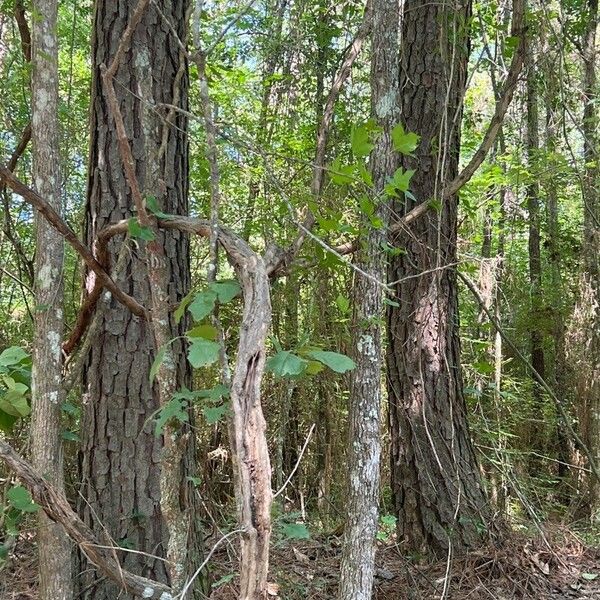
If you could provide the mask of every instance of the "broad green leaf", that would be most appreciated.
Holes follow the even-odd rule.
[[[216,293],[220,304],[226,304],[241,293],[241,288],[239,284],[236,280],[225,280],[223,281],[215,282],[210,285],[210,289]]]
[[[184,317],[185,311],[188,306],[192,301],[194,299],[195,291],[192,290],[182,299],[177,308],[174,312],[174,316],[176,323],[180,323],[181,319]]]
[[[286,539],[310,539],[310,533],[308,529],[305,525],[301,524],[291,523],[287,523],[282,528],[282,533]]]
[[[160,210],[156,197],[152,196],[148,196],[146,199],[146,206],[149,211],[154,215],[159,218],[166,219],[172,219],[173,215],[166,214]]]
[[[401,123],[399,124],[392,129],[392,138],[394,149],[402,154],[409,155],[417,148],[420,138],[417,134],[410,132],[406,133]]]
[[[0,430],[9,433],[12,429],[15,423],[18,419],[18,417],[11,415],[0,409]]]
[[[375,207],[374,203],[365,195],[364,195],[359,198],[359,206],[361,210],[365,215],[370,217],[374,213]]]
[[[371,172],[369,171],[364,163],[359,163],[357,166],[358,174],[366,185],[369,187],[373,187],[374,184]]]
[[[390,299],[386,297],[383,300],[384,304],[395,307],[400,307],[400,304],[396,301]]]
[[[217,298],[217,294],[214,290],[208,289],[197,294],[192,302],[189,306],[188,309],[191,313],[195,321],[200,321],[210,314],[214,309]]]
[[[269,358],[266,364],[267,369],[273,372],[276,376],[281,377],[297,376],[303,373],[307,367],[307,361],[288,351],[281,351]]]
[[[488,362],[484,361],[480,361],[473,364],[473,368],[478,372],[482,374],[489,374],[493,373],[495,369],[494,365]]]
[[[149,376],[150,383],[152,384],[156,376],[165,357],[166,352],[167,348],[162,346],[158,351],[156,356],[151,366]]]
[[[353,360],[344,354],[328,351],[313,351],[309,353],[310,357],[322,363],[337,373],[344,373],[355,368],[355,364]]]
[[[336,185],[343,185],[352,183],[354,179],[353,174],[354,176],[355,166],[353,165],[341,165],[341,160],[338,156],[332,163],[330,169],[330,174],[332,182]]]
[[[364,124],[359,126],[353,127],[351,134],[351,145],[353,153],[357,157],[364,157],[369,155],[374,146],[371,142],[368,128]]]
[[[231,582],[235,577],[235,573],[231,573],[223,576],[211,585],[212,589],[216,589],[227,583]]]
[[[75,432],[67,430],[66,430],[62,432],[62,439],[68,441],[74,442],[78,442],[81,440],[80,439],[79,435]]]
[[[34,503],[30,493],[27,489],[22,486],[16,486],[7,491],[7,499],[10,505],[14,507],[14,508],[23,512],[27,512],[32,513],[37,512],[40,507],[35,503]]]
[[[390,182],[396,190],[403,192],[407,192],[409,189],[410,181],[415,172],[414,170],[410,170],[404,171],[400,166],[395,172]]]
[[[17,417],[24,417],[30,414],[31,410],[26,398],[17,392],[9,390],[0,398],[0,410],[1,410],[10,415]]]
[[[22,348],[14,346],[16,347],[10,347],[4,350],[0,355],[0,366],[10,366],[18,364],[29,356]]]
[[[174,394],[172,399],[177,400],[183,400],[192,401],[196,399],[199,393],[191,391],[184,387],[176,392]]]
[[[212,407],[206,407],[202,409],[203,414],[207,422],[207,423],[211,425],[219,421],[228,413],[229,409],[229,403],[225,403],[218,406]]]
[[[228,387],[222,384],[218,384],[214,387],[206,390],[202,390],[195,392],[196,397],[204,399],[208,399],[216,401],[229,397],[230,391]]]
[[[220,347],[218,343],[202,338],[193,338],[190,346],[188,350],[188,359],[191,365],[195,368],[199,368],[213,363],[218,360]]]
[[[585,572],[581,573],[581,577],[585,580],[590,581],[592,581],[598,578],[599,575],[594,573],[590,573]]]
[[[161,409],[156,420],[155,431],[155,435],[160,436],[164,428],[167,423],[172,420],[176,420],[182,423],[189,421],[189,416],[186,410],[187,406],[187,402],[177,399],[172,399]]]
[[[186,332],[186,336],[191,339],[194,338],[202,338],[210,340],[216,340],[218,333],[217,329],[213,325],[207,324],[201,324],[196,326],[190,330]]]
[[[66,401],[61,404],[61,408],[63,412],[67,414],[75,417],[79,416],[81,412],[80,408],[76,405],[68,401]]]
[[[350,300],[342,295],[340,293],[336,299],[336,304],[338,308],[342,314],[346,314],[349,312],[350,306]]]
[[[202,481],[200,477],[188,476],[185,478],[192,483],[195,487],[197,487],[202,484],[201,483]]]
[[[134,238],[138,238],[147,241],[153,241],[155,237],[153,230],[149,227],[141,225],[137,218],[133,217],[128,220],[128,231],[130,236]]]

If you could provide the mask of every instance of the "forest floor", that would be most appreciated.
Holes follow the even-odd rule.
[[[382,543],[378,550],[374,600],[503,600],[516,599],[579,600],[600,600],[600,548],[587,548],[580,538],[568,529],[556,527],[537,538],[515,537],[501,548],[487,548],[453,560],[418,565],[401,556],[396,545]],[[274,600],[331,600],[336,594],[341,542],[336,538],[316,538],[277,545],[272,551],[270,597]],[[0,573],[0,600],[37,600],[35,540],[29,535],[24,535],[17,541],[7,565]],[[213,557],[215,587],[210,600],[236,600],[236,581],[232,574],[235,568],[234,545],[220,549]]]

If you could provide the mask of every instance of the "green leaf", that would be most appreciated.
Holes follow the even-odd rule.
[[[408,134],[403,127],[400,123],[394,127],[391,134],[394,147],[395,150],[405,155],[410,155],[417,148],[420,138],[417,134],[409,132]]]
[[[29,415],[31,410],[26,398],[21,394],[13,390],[8,390],[0,399],[0,409],[6,413],[15,417],[25,417]]]
[[[355,364],[353,360],[344,354],[328,351],[313,351],[309,353],[310,357],[322,363],[337,373],[344,373],[355,368]]]
[[[227,583],[231,582],[235,577],[235,573],[231,573],[223,576],[211,585],[212,589],[216,589],[222,586]]]
[[[75,417],[79,416],[81,411],[79,407],[76,405],[68,401],[66,401],[61,404],[61,408],[63,412],[71,416]]]
[[[375,207],[374,203],[365,195],[364,195],[359,198],[359,206],[361,210],[366,216],[370,217],[374,213]]]
[[[351,137],[351,145],[353,153],[357,157],[364,157],[369,155],[374,146],[370,141],[370,136],[368,128],[364,125],[360,125],[352,128]]]
[[[156,418],[155,433],[156,436],[160,436],[166,424],[172,420],[176,420],[182,423],[189,421],[189,416],[186,410],[187,408],[187,402],[173,398],[160,410],[157,420]]]
[[[386,185],[384,191],[389,196],[398,196],[398,191],[406,193],[409,189],[410,181],[415,172],[414,170],[403,171],[402,166],[395,171],[395,172]]]
[[[188,306],[192,301],[194,297],[195,292],[192,290],[182,299],[177,308],[174,312],[174,317],[177,324],[179,324],[184,315],[185,311]]]
[[[188,350],[188,359],[191,365],[195,368],[199,368],[213,363],[218,360],[220,347],[218,343],[202,338],[193,338],[190,346]]]
[[[80,442],[80,438],[77,433],[72,431],[67,430],[62,432],[62,439],[66,441],[76,442]]]
[[[228,413],[229,409],[229,403],[225,403],[215,407],[206,407],[202,409],[203,414],[208,424],[211,425],[219,421]]]
[[[146,206],[149,211],[154,215],[159,218],[166,219],[172,219],[173,215],[166,214],[160,210],[156,197],[152,196],[148,196],[146,199]]]
[[[147,241],[153,241],[155,237],[153,230],[149,227],[141,225],[137,218],[133,217],[128,220],[128,231],[130,236],[134,238],[138,238]]]
[[[167,348],[163,346],[159,349],[153,362],[150,369],[149,378],[151,384],[152,384],[156,376],[165,357]]]
[[[354,181],[354,177],[355,165],[341,165],[341,160],[338,156],[332,163],[330,169],[330,174],[332,182],[336,185],[343,185],[351,183]]]
[[[215,282],[210,285],[210,289],[216,293],[219,303],[226,304],[241,293],[241,288],[239,283],[235,280],[225,280],[223,281]]]
[[[488,362],[484,361],[480,361],[473,364],[473,368],[478,372],[482,374],[489,374],[494,373],[495,369],[494,365]]]
[[[185,478],[189,481],[196,487],[200,486],[202,481],[200,477],[188,476]]]
[[[4,350],[0,355],[0,366],[10,366],[18,364],[29,356],[22,348],[14,346],[16,347],[10,347]]]
[[[215,401],[219,401],[223,398],[229,398],[230,391],[228,387],[222,384],[217,384],[216,386],[210,389],[194,392],[195,396],[199,398],[208,399]]]
[[[218,297],[217,293],[213,290],[209,289],[197,294],[188,309],[191,313],[195,321],[200,321],[210,314],[214,309],[216,301]]]
[[[0,430],[7,433],[11,432],[14,425],[18,418],[13,415],[11,415],[0,409]]]
[[[207,324],[201,324],[196,326],[190,330],[186,332],[186,336],[191,339],[192,338],[202,338],[210,340],[216,340],[218,333],[217,329],[213,325]]]
[[[303,373],[307,367],[307,361],[288,351],[282,351],[278,352],[267,360],[266,367],[278,377],[290,377],[297,376]]]
[[[282,528],[282,533],[286,539],[310,539],[310,533],[308,529],[305,525],[301,524],[293,523],[287,523]]]
[[[336,299],[336,304],[341,313],[345,315],[349,312],[350,306],[350,300],[342,295],[340,293]]]
[[[583,572],[582,574],[581,572],[581,576],[584,580],[591,581],[592,581],[598,578],[599,575],[598,574]]]
[[[14,507],[14,508],[23,512],[33,513],[38,511],[40,507],[35,503],[34,503],[30,493],[27,489],[22,486],[16,486],[7,491],[7,499],[10,505]]]
[[[400,304],[397,302],[386,297],[383,299],[383,303],[389,306],[398,307],[400,307]]]

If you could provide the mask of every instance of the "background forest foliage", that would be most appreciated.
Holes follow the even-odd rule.
[[[126,550],[167,556],[175,527],[165,515],[162,438],[193,440],[172,469],[193,499],[197,555],[189,576],[227,531],[236,536],[236,468],[229,440],[236,437],[235,376],[243,349],[250,286],[236,257],[247,252],[210,231],[216,220],[267,261],[276,248],[292,248],[310,213],[313,218],[300,250],[269,272],[272,318],[261,390],[273,490],[284,490],[273,502],[271,547],[275,553],[291,544],[338,534],[349,527],[349,476],[357,432],[352,397],[366,335],[382,338],[373,389],[382,390],[380,433],[381,452],[376,539],[379,549],[395,544],[409,562],[472,548],[517,532],[536,535],[544,524],[565,523],[592,546],[598,543],[600,436],[599,194],[596,0],[527,1],[523,26],[515,34],[515,2],[476,0],[443,7],[426,24],[410,21],[410,9],[428,15],[421,1],[401,3],[396,43],[398,98],[435,84],[410,79],[411,60],[421,51],[425,71],[442,66],[451,73],[437,140],[432,140],[404,99],[388,122],[378,117],[372,64],[382,43],[382,0],[368,7],[352,0],[259,0],[255,2],[206,2],[202,8],[150,1],[141,22],[148,39],[135,37],[112,83],[125,121],[150,222],[134,209],[130,182],[121,173],[112,114],[103,104],[100,62],[109,65],[137,2],[64,0],[57,4],[59,157],[61,217],[90,247],[101,226],[124,219],[127,225],[108,245],[116,282],[148,308],[153,298],[141,269],[147,246],[164,244],[172,278],[163,293],[171,331],[162,346],[141,325],[134,332],[117,300],[99,300],[100,326],[63,355],[67,385],[59,415],[66,498],[103,543],[105,525],[125,569],[182,590],[172,572]],[[30,457],[31,377],[36,324],[51,308],[35,299],[39,278],[35,210],[5,178],[0,178],[0,426],[3,438],[22,456]],[[423,292],[417,281],[431,282],[431,294],[449,294],[439,330],[451,348],[454,328],[460,322],[460,358],[448,367],[449,379],[432,379],[440,397],[425,397],[433,445],[456,438],[461,449],[451,468],[442,470],[443,455],[423,459],[441,464],[433,489],[412,500],[406,473],[422,481],[427,470],[403,443],[421,427],[413,415],[414,432],[395,412],[402,405],[410,416],[407,386],[415,366],[409,342],[395,338],[398,318],[419,321],[418,308],[405,309],[405,298]],[[32,122],[31,29],[48,17],[20,0],[0,2],[0,160],[23,182],[36,189],[31,144],[15,152]],[[512,100],[484,161],[459,192],[458,212],[445,220],[451,199],[418,195],[427,185],[426,161],[448,152],[443,188],[458,174],[451,164],[459,155],[462,169],[481,148],[517,53],[524,57]],[[8,570],[23,536],[35,530],[38,508],[23,481],[7,468],[3,469],[0,559]],[[172,127],[164,145],[174,180],[184,173],[175,200],[153,185],[137,142],[144,112]],[[76,327],[92,280],[78,253],[67,243],[61,271],[65,340]],[[316,191],[315,157],[331,90],[357,39],[364,41],[335,102]],[[232,549],[221,570],[210,563],[199,577],[203,591],[236,590],[237,554]],[[486,498],[485,506],[444,517],[444,480],[451,489],[454,467],[467,496]],[[379,312],[356,317],[361,282],[378,271]],[[186,211],[193,217],[214,219],[192,238],[157,226]],[[88,598],[115,598],[116,584],[94,574],[72,582]],[[423,226],[388,236],[389,227],[420,202],[428,204]],[[287,583],[285,565],[269,579],[284,598],[313,597]],[[427,264],[412,241],[442,237]],[[380,186],[377,157],[387,152],[396,161]],[[172,357],[179,384],[161,397]],[[171,103],[172,84],[181,63],[190,69]],[[437,26],[434,37],[440,55],[419,40]],[[425,508],[439,492],[439,515],[432,517]],[[156,49],[149,40],[154,34],[170,41]],[[183,53],[173,31],[187,41],[189,54]],[[148,64],[137,71],[145,42]],[[423,121],[438,117],[423,104]],[[150,89],[138,73],[152,71]],[[164,95],[146,96],[164,82]],[[85,558],[79,556],[75,573],[85,570]],[[466,450],[459,439],[464,415]],[[128,266],[118,272],[121,248]],[[447,408],[436,408],[445,388]],[[239,597],[262,598],[260,590]],[[405,352],[404,368],[394,360]],[[112,207],[102,193],[116,197]]]

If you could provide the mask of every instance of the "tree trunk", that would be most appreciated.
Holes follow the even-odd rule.
[[[383,199],[383,189],[397,167],[398,159],[392,141],[392,130],[398,121],[399,47],[399,5],[397,0],[374,0],[372,21],[371,114],[383,130],[371,154],[370,165],[372,174],[375,210],[382,223],[381,227],[374,227],[367,218],[363,218],[364,244],[359,250],[356,259],[357,267],[371,277],[355,272],[353,294],[353,356],[357,366],[350,374],[350,411],[349,418],[347,515],[342,553],[340,581],[338,595],[339,600],[367,600],[371,599],[374,573],[375,543],[378,515],[381,443],[380,438],[382,331],[383,296],[380,282],[385,281],[386,267],[384,248],[387,236],[385,225],[388,221],[389,207]]]
[[[169,579],[165,563],[150,556],[165,557],[169,535],[161,514],[160,471],[162,439],[154,435],[152,420],[159,407],[158,391],[149,382],[149,372],[156,350],[151,326],[113,300],[101,317],[96,342],[89,357],[84,376],[84,414],[82,422],[81,478],[83,484],[80,511],[86,522],[102,540],[150,554],[123,553],[124,568],[164,583]],[[133,34],[130,46],[117,71],[115,88],[135,162],[135,171],[141,190],[154,196],[163,212],[187,215],[188,148],[185,117],[178,113],[173,118],[174,127],[167,126],[149,106],[174,103],[187,110],[187,66],[174,35],[151,3]],[[91,245],[98,232],[108,224],[134,216],[134,203],[124,175],[113,119],[103,93],[100,66],[111,62],[138,0],[97,1],[94,14],[92,108],[90,173],[86,214],[86,239]],[[165,291],[173,308],[190,288],[189,244],[185,234],[171,230],[157,234],[166,258],[169,284]],[[118,275],[118,285],[147,307],[151,304],[147,267],[148,256],[142,242],[135,242],[128,250],[125,267]],[[106,599],[118,597],[117,587],[92,575],[83,576],[84,598]],[[185,39],[187,1],[179,0],[161,8],[181,38]],[[178,387],[189,386],[191,378],[181,339],[172,343]],[[190,441],[185,464],[180,465],[182,511],[193,502],[193,492],[186,481],[186,474],[193,475],[193,445]],[[109,244],[109,263],[114,265],[123,241],[115,238]],[[171,318],[171,339],[183,334],[185,323],[176,326]],[[196,542],[192,526],[188,548],[195,549]],[[88,274],[86,284],[89,291],[93,285],[93,276]]]
[[[429,211],[392,242],[404,251],[391,260],[388,278],[394,284],[400,306],[388,308],[388,389],[391,438],[392,486],[398,520],[399,540],[405,550],[445,553],[450,549],[462,550],[479,542],[481,533],[489,524],[489,511],[470,437],[461,380],[457,286],[454,265],[456,261],[458,198],[454,196],[443,202],[438,211]],[[419,0],[404,4],[400,81],[402,117],[405,128],[422,136],[414,157],[403,158],[403,167],[416,169],[410,187],[415,198],[398,202],[395,211],[402,216],[418,203],[439,199],[444,186],[456,176],[458,169],[460,126],[469,52],[468,25],[471,13],[470,1],[458,9],[448,5]]]
[[[531,181],[527,186],[526,192],[529,230],[528,246],[530,295],[530,353],[532,366],[541,377],[545,379],[545,362],[541,324],[542,318],[542,271],[540,241],[540,189],[537,180],[537,165],[539,148],[538,97],[533,46],[528,38],[527,44],[526,65],[527,73],[526,87],[527,105],[526,128],[527,159]],[[533,409],[529,426],[529,448],[538,453],[543,451],[543,429],[538,421],[543,413],[543,392],[534,377],[533,379]],[[539,460],[531,460],[529,466],[533,474],[539,469]]]
[[[64,330],[64,289],[63,282],[64,260],[64,239],[43,217],[36,219],[35,287],[36,305],[33,347],[33,368],[31,441],[32,463],[35,469],[56,486],[60,490],[64,490],[63,456],[61,430],[61,405],[64,399],[62,388],[62,342]],[[32,8],[34,15],[44,15],[43,19],[33,18],[32,138],[33,144],[33,176],[35,189],[58,213],[62,214],[59,144],[58,101],[58,61],[57,20],[58,5],[56,0],[36,0]],[[40,510],[37,537],[40,583],[39,594],[40,600],[71,600],[73,593],[71,567],[71,545],[61,525],[52,521]]]
[[[567,365],[565,335],[565,323],[567,316],[565,308],[565,289],[562,279],[562,263],[561,258],[558,191],[552,180],[546,184],[548,236],[548,259],[550,270],[553,317],[553,388],[557,397],[561,402],[565,402],[569,395],[567,384]],[[544,68],[545,72],[546,136],[545,143],[546,151],[550,157],[555,157],[557,150],[557,136],[560,108],[558,104],[559,92],[559,83],[556,76],[554,57],[547,45],[545,55]],[[569,441],[562,418],[558,417],[556,427],[556,439],[555,448],[558,461],[557,474],[561,479],[567,476],[570,453]],[[562,500],[567,501],[566,497]]]
[[[582,308],[588,315],[589,336],[584,356],[585,372],[581,388],[581,395],[585,401],[584,414],[584,427],[587,431],[586,441],[591,452],[596,461],[600,461],[600,381],[598,377],[600,366],[600,198],[599,184],[600,168],[598,162],[600,147],[598,140],[597,80],[596,65],[596,35],[598,23],[598,0],[587,0],[588,18],[583,46],[584,54],[584,105],[583,120],[584,158],[585,168],[583,186],[584,212],[584,275],[582,279],[583,289],[581,294]],[[591,475],[590,484],[590,506],[593,520],[600,521],[600,482]]]

